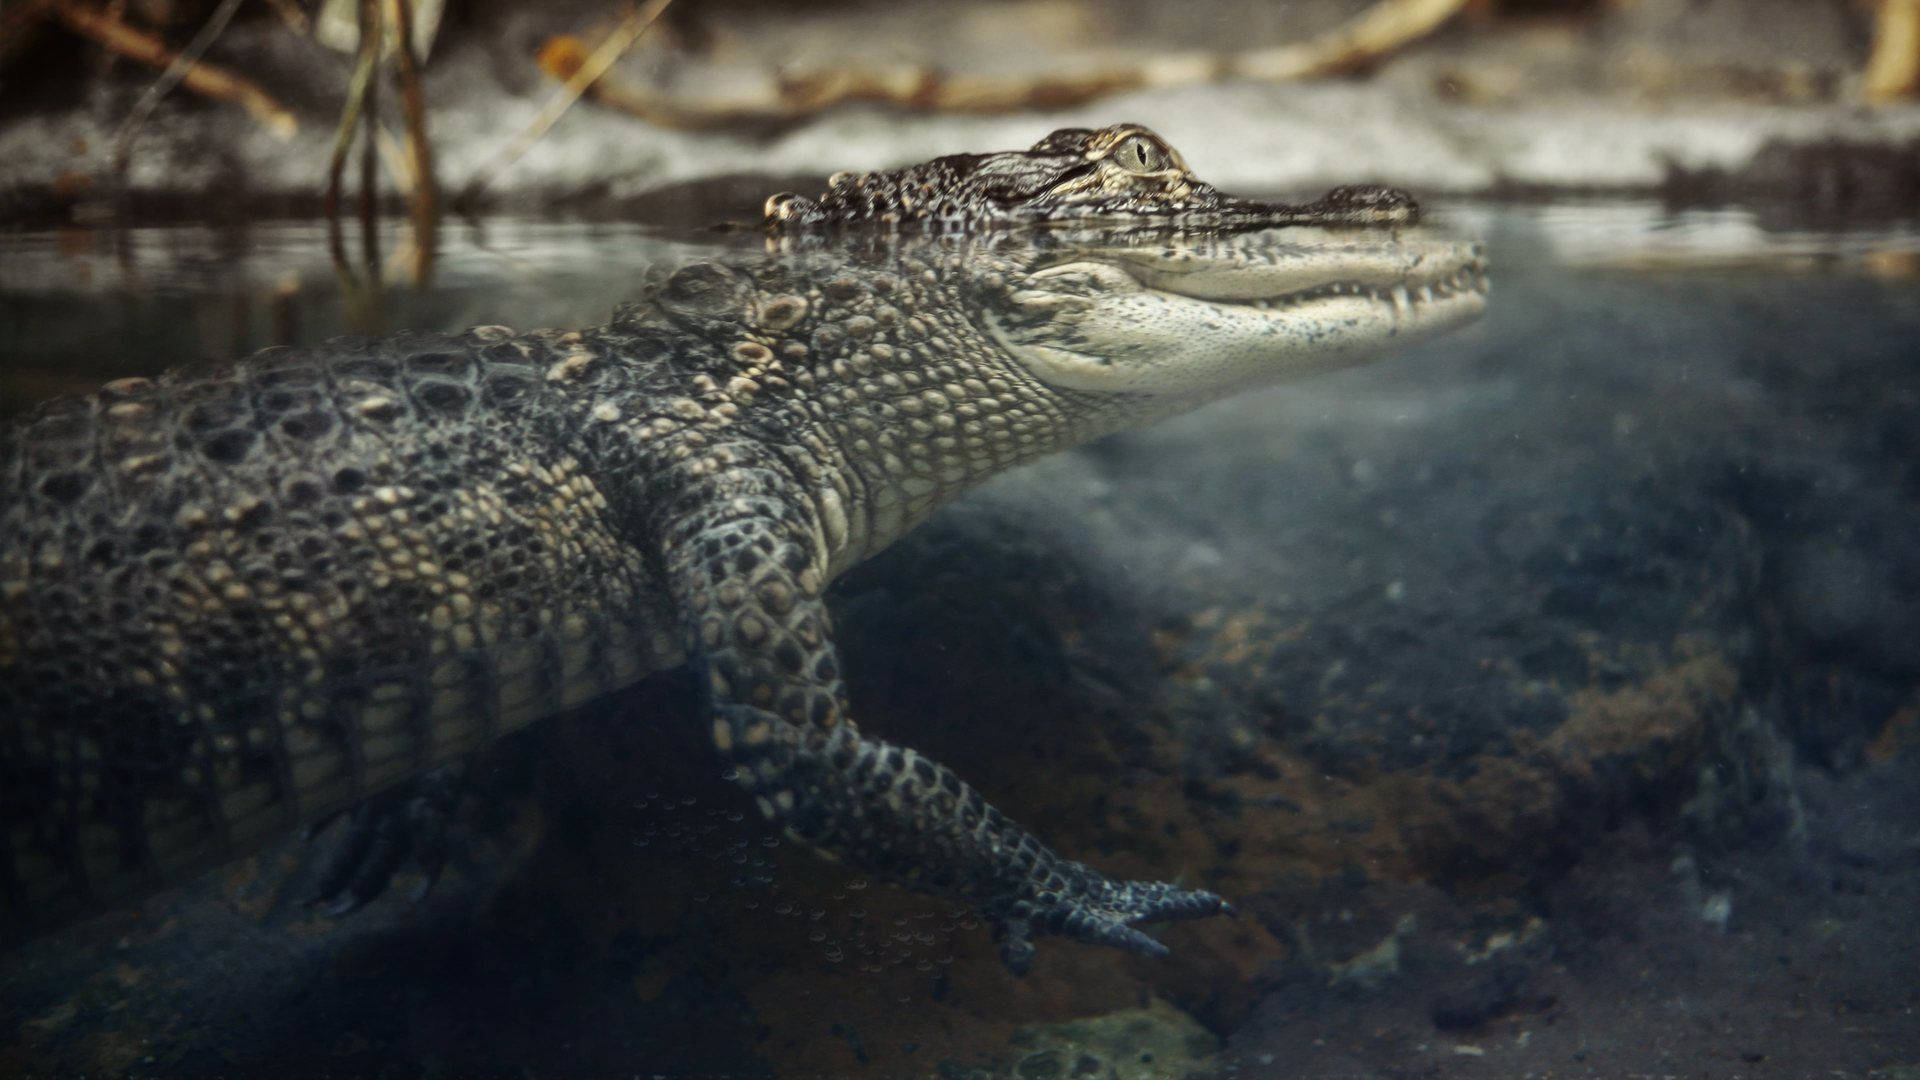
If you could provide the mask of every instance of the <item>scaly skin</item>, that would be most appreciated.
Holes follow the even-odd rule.
[[[465,753],[502,733],[665,668],[691,661],[706,688],[713,742],[768,817],[857,865],[976,903],[995,923],[1008,964],[1024,970],[1041,933],[1162,953],[1135,923],[1226,911],[1218,896],[1151,882],[1116,882],[1052,852],[943,766],[860,733],[850,717],[823,592],[835,575],[889,543],[962,489],[1021,462],[1264,380],[1235,371],[1179,392],[1094,384],[1108,372],[1054,369],[1115,330],[1103,319],[1107,261],[1136,241],[991,236],[795,249],[735,265],[703,263],[656,275],[610,325],[577,332],[418,334],[266,351],[230,366],[118,381],[91,397],[50,402],[0,445],[0,912],[15,929],[121,899],[233,856]],[[1230,308],[1220,344],[1245,352],[1266,314],[1202,300],[1207,320]],[[1178,251],[1238,268],[1266,257],[1256,240]],[[1469,292],[1479,281],[1475,262],[1445,284]],[[1176,294],[1137,289],[1141,298],[1197,307]],[[1323,348],[1312,329],[1295,334],[1311,354]]]
[[[817,201],[782,192],[769,198],[765,208],[768,228],[777,233],[874,224],[963,229],[988,224],[1057,222],[1176,225],[1186,228],[1267,227],[1298,224],[1403,225],[1416,221],[1418,206],[1401,191],[1373,186],[1338,187],[1318,201],[1300,206],[1257,202],[1228,195],[1194,177],[1179,153],[1140,125],[1122,124],[1100,129],[1060,129],[1024,151],[943,156],[909,168],[889,172],[836,174]]]

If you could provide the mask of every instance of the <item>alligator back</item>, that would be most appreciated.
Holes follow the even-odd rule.
[[[341,339],[313,349],[270,349],[231,366],[111,384],[97,395],[46,405],[0,443],[0,925],[17,928],[131,894],[221,861],[537,718],[679,661],[671,620],[651,565],[625,535],[552,373],[580,351],[579,335],[528,335],[484,328],[456,337],[414,334],[377,341]]]

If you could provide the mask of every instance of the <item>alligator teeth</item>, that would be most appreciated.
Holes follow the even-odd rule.
[[[1417,306],[1451,298],[1466,290],[1484,291],[1486,287],[1484,271],[1467,266],[1441,279],[1417,285],[1402,284],[1389,287],[1372,287],[1352,282],[1336,282],[1277,297],[1241,301],[1245,306],[1264,311],[1286,310],[1314,300],[1350,296],[1378,303],[1391,303],[1398,317],[1410,317]]]

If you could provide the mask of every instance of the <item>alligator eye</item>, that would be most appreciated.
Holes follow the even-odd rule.
[[[1137,135],[1128,138],[1119,144],[1111,155],[1127,171],[1138,174],[1160,173],[1173,167],[1170,156],[1163,146],[1152,140]]]

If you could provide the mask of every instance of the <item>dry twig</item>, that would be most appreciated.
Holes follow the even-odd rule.
[[[1469,5],[1470,0],[1380,0],[1342,27],[1308,42],[1240,54],[1231,61],[1229,72],[1245,77],[1273,81],[1292,81],[1347,73],[1369,65],[1430,34]]]
[[[121,55],[160,69],[170,69],[182,56],[156,36],[134,28],[77,0],[63,0],[54,4],[52,12],[72,30]],[[258,86],[240,76],[203,61],[189,60],[178,74],[179,82],[200,95],[240,104],[278,138],[289,139],[299,126],[293,115]]]
[[[380,36],[380,22],[373,0],[362,0],[360,45],[331,151],[323,200],[324,214],[331,223],[337,221],[344,166],[371,92],[379,54]]]
[[[1352,71],[1377,61],[1436,30],[1473,0],[1380,0],[1344,27],[1306,43],[1228,55],[1197,53],[1168,55],[1143,64],[1062,76],[992,77],[947,74],[923,65],[833,70],[780,79],[770,99],[723,102],[696,102],[599,77],[588,62],[596,58],[577,37],[557,36],[542,46],[538,59],[543,71],[572,85],[585,80],[594,99],[662,127],[693,130],[732,125],[789,123],[842,103],[874,102],[938,112],[990,113],[1071,106],[1128,89],[1162,88],[1208,82],[1229,74],[1271,81],[1292,81]]]
[[[222,0],[220,5],[190,42],[143,93],[121,126],[115,140],[112,155],[114,175],[122,175],[132,139],[164,96],[176,87],[204,53],[225,29],[242,0]]]
[[[1875,18],[1874,44],[1863,79],[1862,94],[1869,103],[1882,104],[1913,99],[1920,95],[1920,0],[1879,0]]]
[[[1131,68],[1089,72],[1083,75],[1007,78],[949,75],[917,64],[886,68],[856,68],[806,74],[782,80],[774,100],[727,102],[690,102],[646,88],[599,78],[586,91],[594,100],[629,113],[658,126],[683,130],[701,130],[720,126],[790,122],[838,104],[860,102],[896,104],[930,111],[984,113],[1067,106],[1128,89],[1155,84],[1154,72]],[[537,62],[551,77],[572,82],[585,72],[589,54],[584,41],[563,34],[549,39],[541,48]]]
[[[503,170],[516,161],[539,140],[598,78],[631,47],[671,4],[673,0],[650,0],[643,7],[630,11],[622,21],[584,61],[529,126],[473,175],[457,200],[465,203],[475,197]]]
[[[438,220],[438,192],[427,129],[424,99],[421,89],[417,59],[414,54],[414,32],[411,0],[393,0],[396,19],[395,77],[400,89],[408,139],[409,157],[413,183],[409,198],[415,232],[415,249],[419,256],[415,269],[415,281],[424,281],[430,266]]]

